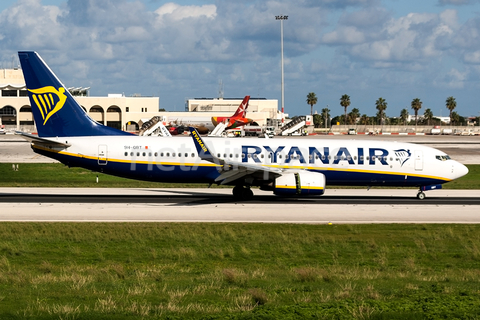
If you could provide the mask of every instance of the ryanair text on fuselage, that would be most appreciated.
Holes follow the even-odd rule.
[[[313,164],[319,161],[325,164],[338,164],[342,161],[346,161],[351,165],[375,165],[377,160],[381,165],[389,165],[388,161],[389,151],[382,148],[356,148],[354,154],[345,147],[340,147],[334,156],[330,154],[330,147],[323,147],[322,152],[316,147],[308,147],[308,157],[306,158],[303,153],[299,147],[293,146],[285,153],[285,146],[278,146],[275,150],[268,146],[263,146],[264,150],[271,155],[270,162],[275,163],[281,162],[288,163],[294,160],[304,164],[308,163]],[[256,163],[261,163],[260,155],[263,151],[261,147],[252,145],[242,145],[242,162],[248,162],[250,158]],[[400,150],[395,150],[395,154],[407,154],[408,158],[399,160],[398,156],[394,157],[403,165],[408,160],[411,153],[409,150],[402,149]],[[284,153],[285,158],[281,159]]]

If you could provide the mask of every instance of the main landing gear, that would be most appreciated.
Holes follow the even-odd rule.
[[[241,185],[237,185],[232,190],[234,198],[237,200],[241,200],[245,201],[248,200],[252,200],[254,195],[250,187],[245,186]]]

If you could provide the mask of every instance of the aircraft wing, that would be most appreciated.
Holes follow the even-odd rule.
[[[58,141],[38,137],[38,136],[18,131],[16,131],[15,134],[20,136],[26,140],[32,143],[34,143],[38,145],[54,147],[62,147],[66,148],[71,146],[71,144],[65,143]]]
[[[282,175],[283,171],[281,169],[233,161],[230,161],[225,159],[221,159],[212,154],[195,128],[189,127],[197,151],[201,159],[221,166],[220,175],[215,180],[215,182],[220,182],[220,184],[227,184],[238,179],[250,176],[263,177],[264,180],[274,179]]]

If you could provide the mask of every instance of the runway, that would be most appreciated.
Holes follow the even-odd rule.
[[[422,201],[415,198],[416,190],[410,189],[373,189],[369,191],[360,189],[328,189],[323,197],[297,199],[276,197],[270,192],[255,190],[255,200],[245,203],[238,203],[233,200],[230,189],[90,189],[74,188],[70,189],[28,188],[0,188],[0,221],[91,221],[130,222],[139,221],[172,222],[227,222],[258,223],[447,223],[480,223],[480,192],[476,190],[439,190],[427,192],[427,198]],[[429,145],[447,152],[455,159],[465,164],[478,164],[480,160],[480,141],[478,137],[451,136],[385,136],[379,137],[361,136],[309,136],[304,139],[366,139],[403,141]],[[0,137],[0,162],[12,163],[33,162],[56,162],[53,160],[33,153],[28,143],[17,136],[7,135]]]
[[[91,189],[71,188],[62,189],[50,188],[0,188],[0,221],[5,221],[124,222],[226,222],[249,223],[310,223],[315,224],[338,223],[480,223],[480,193],[476,190],[438,190],[428,192],[424,201],[415,198],[416,190],[410,189],[331,189],[322,197],[296,199],[276,197],[269,192],[254,190],[256,196],[253,201],[240,203],[233,200],[228,189],[107,189],[95,188]]]

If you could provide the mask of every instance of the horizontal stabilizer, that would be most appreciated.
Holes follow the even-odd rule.
[[[35,135],[30,134],[18,131],[16,131],[15,134],[20,136],[24,139],[32,143],[39,145],[55,147],[62,147],[66,148],[72,146],[66,142],[62,142],[39,137]]]

